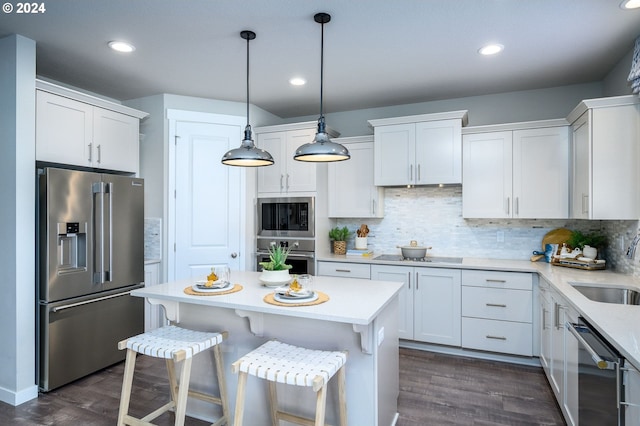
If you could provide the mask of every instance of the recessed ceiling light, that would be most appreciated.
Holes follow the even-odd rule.
[[[303,78],[298,77],[294,77],[289,80],[289,83],[294,86],[301,86],[306,84],[306,80]]]
[[[504,51],[504,46],[500,44],[490,44],[485,46],[484,46],[478,50],[479,53],[483,55],[494,55],[501,52],[503,49]]]
[[[624,0],[620,5],[621,8],[627,10],[627,9],[631,9],[640,8],[640,0]]]
[[[122,41],[110,41],[108,44],[110,48],[116,51],[125,53],[129,53],[134,51],[136,47],[129,43]]]

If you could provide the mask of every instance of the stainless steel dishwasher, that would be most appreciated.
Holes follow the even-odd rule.
[[[624,418],[623,400],[624,392],[621,368],[624,360],[621,355],[581,316],[576,323],[566,323],[566,327],[578,342],[578,416],[580,426],[621,426],[625,425]]]

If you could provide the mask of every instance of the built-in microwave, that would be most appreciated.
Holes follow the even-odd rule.
[[[278,198],[259,198],[257,201],[257,223],[258,237],[282,237],[305,238],[313,238],[315,234],[315,197],[280,197]]]

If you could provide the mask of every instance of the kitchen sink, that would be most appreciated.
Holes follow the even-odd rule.
[[[577,290],[590,300],[598,302],[615,304],[640,305],[640,291],[635,289],[622,286],[571,282],[570,284]]]

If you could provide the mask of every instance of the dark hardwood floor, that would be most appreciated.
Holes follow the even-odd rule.
[[[561,414],[541,369],[537,368],[437,354],[409,349],[400,349],[400,394],[398,402],[400,416],[397,426],[454,425],[564,425]],[[124,364],[122,363],[48,393],[16,407],[0,403],[0,425],[55,425],[65,426],[112,425],[116,423]],[[146,414],[148,407],[157,408],[169,399],[164,361],[140,355],[137,362],[131,408],[134,415]],[[160,425],[173,425],[173,413],[166,413],[155,421]],[[185,424],[189,426],[207,425],[202,421],[188,417]],[[227,380],[237,380],[234,376]]]

